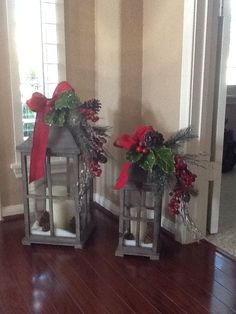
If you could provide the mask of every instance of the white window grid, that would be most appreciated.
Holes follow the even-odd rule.
[[[40,16],[41,35],[39,39],[41,42],[41,58],[42,68],[40,77],[32,78],[29,83],[31,86],[31,92],[38,91],[42,92],[46,97],[50,98],[58,82],[66,79],[65,62],[65,48],[64,25],[64,0],[39,0],[40,10],[39,12]],[[35,117],[35,113],[31,112],[29,108],[27,107],[25,99],[22,102],[22,111],[23,133],[23,140],[27,139],[33,132]]]

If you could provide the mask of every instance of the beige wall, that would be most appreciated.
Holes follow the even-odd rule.
[[[102,118],[101,123],[112,126],[111,137],[109,142],[108,149],[112,157],[106,166],[102,177],[97,181],[96,192],[103,196],[107,199],[118,204],[118,199],[119,193],[113,190],[113,186],[118,176],[121,164],[125,156],[125,152],[113,147],[113,143],[116,137],[122,133],[131,132],[136,125],[140,123],[141,119],[141,101],[142,79],[142,1],[130,0],[96,0],[96,11],[95,26],[96,42],[95,46],[96,56],[96,97],[102,102],[103,106],[101,114]]]
[[[182,41],[184,0],[144,0],[143,17],[143,64],[142,97],[142,116],[144,122],[153,125],[166,134],[176,131],[179,127],[180,91]]]
[[[143,62],[142,85],[142,119],[144,123],[152,125],[167,137],[172,133],[179,129],[179,122],[180,100],[182,43],[183,25],[183,20],[184,0],[144,0],[143,13]],[[174,219],[170,215],[167,207],[168,199],[168,192],[166,192],[166,202],[163,202],[163,215],[170,220]]]
[[[95,89],[95,29],[94,25],[95,21],[95,9],[94,0],[64,0],[65,8],[65,32],[66,54],[66,67],[67,79],[77,91],[82,100],[92,98],[94,97]]]
[[[109,150],[115,158],[106,165],[103,177],[97,182],[97,192],[113,202],[118,203],[118,193],[113,191],[112,187],[118,175],[121,163],[125,156],[125,152],[112,147],[115,137],[121,133],[130,132],[140,123],[151,124],[167,135],[179,129],[179,111],[182,43],[183,11],[184,0],[173,1],[169,0],[118,1],[96,0],[96,50],[96,95],[103,103],[103,110],[104,122],[113,127]]]

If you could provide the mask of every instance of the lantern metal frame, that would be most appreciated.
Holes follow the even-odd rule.
[[[120,193],[120,204],[119,227],[119,243],[115,255],[122,257],[125,255],[133,255],[149,257],[152,260],[158,260],[160,256],[160,244],[161,246],[160,237],[161,218],[162,202],[162,197],[158,191],[158,187],[156,184],[148,183],[144,183],[140,186],[133,183],[127,183]],[[140,236],[140,223],[153,223],[153,238],[152,247],[145,247],[141,245]],[[130,208],[132,208],[132,204],[126,199],[129,198],[129,194],[135,192],[139,192],[141,201],[138,208],[136,217],[130,215]],[[130,229],[131,221],[136,223],[135,245],[126,245],[125,233]],[[147,192],[153,193],[154,207],[148,207],[145,203],[146,201],[145,196]],[[146,218],[141,216],[141,211],[144,209],[153,210],[153,218]]]
[[[23,189],[24,213],[25,231],[25,235],[21,243],[25,245],[30,245],[33,243],[43,244],[62,245],[74,246],[76,248],[83,248],[86,242],[93,230],[95,226],[93,211],[93,180],[91,175],[85,184],[84,189],[85,204],[80,192],[81,186],[81,170],[86,171],[83,167],[84,163],[81,152],[74,140],[71,134],[67,128],[50,127],[49,134],[45,165],[45,175],[43,181],[48,190],[47,194],[45,189],[44,195],[37,195],[30,192],[28,180],[28,162],[27,160],[30,154],[32,145],[32,137],[29,138],[16,148],[21,154],[22,181]],[[61,157],[66,158],[66,167],[67,198],[70,194],[70,186],[68,183],[71,178],[69,174],[71,165],[73,168],[73,176],[72,180],[73,184],[73,199],[75,207],[75,236],[71,237],[59,236],[55,236],[55,229],[53,217],[53,200],[65,199],[65,196],[55,196],[52,192],[52,175],[51,158],[53,157]],[[40,235],[32,234],[31,229],[30,208],[29,203],[29,199],[48,201],[49,207],[50,235]],[[81,213],[85,214],[85,218],[82,220]],[[83,220],[85,225],[81,225]]]

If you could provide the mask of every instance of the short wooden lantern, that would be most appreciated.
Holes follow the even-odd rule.
[[[21,159],[23,190],[25,229],[25,236],[22,241],[23,244],[29,245],[35,243],[61,245],[69,245],[79,249],[83,247],[94,227],[94,223],[92,207],[93,201],[93,182],[83,161],[81,153],[70,132],[67,128],[50,127],[47,150],[45,169],[45,177],[30,184],[28,183],[29,157],[31,151],[32,141],[31,137],[16,148],[21,154]]]
[[[158,260],[160,252],[160,233],[161,217],[162,197],[159,196],[157,184],[147,183],[142,183],[136,184],[129,179],[129,183],[125,185],[121,192],[121,194],[119,224],[119,243],[116,252],[116,256],[133,255],[145,256],[150,258],[152,260]]]

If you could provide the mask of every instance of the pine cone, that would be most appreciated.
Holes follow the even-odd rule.
[[[98,161],[102,163],[106,163],[107,161],[107,157],[102,154],[99,154],[98,157]]]
[[[100,104],[99,100],[95,99],[90,99],[92,100],[85,101],[82,105],[81,107],[84,108],[88,109],[92,109],[93,111],[97,113],[98,111],[99,113],[101,106],[101,102]]]
[[[144,143],[146,147],[150,148],[159,146],[163,145],[164,139],[162,134],[154,131],[151,131],[147,133],[144,138]]]
[[[43,231],[45,232],[50,230],[50,220],[49,213],[46,211],[45,210],[42,214],[42,215],[39,221],[39,226],[43,227],[42,228],[42,232]]]
[[[76,233],[76,228],[75,217],[72,217],[72,218],[69,223],[69,228],[70,232],[75,233]]]

